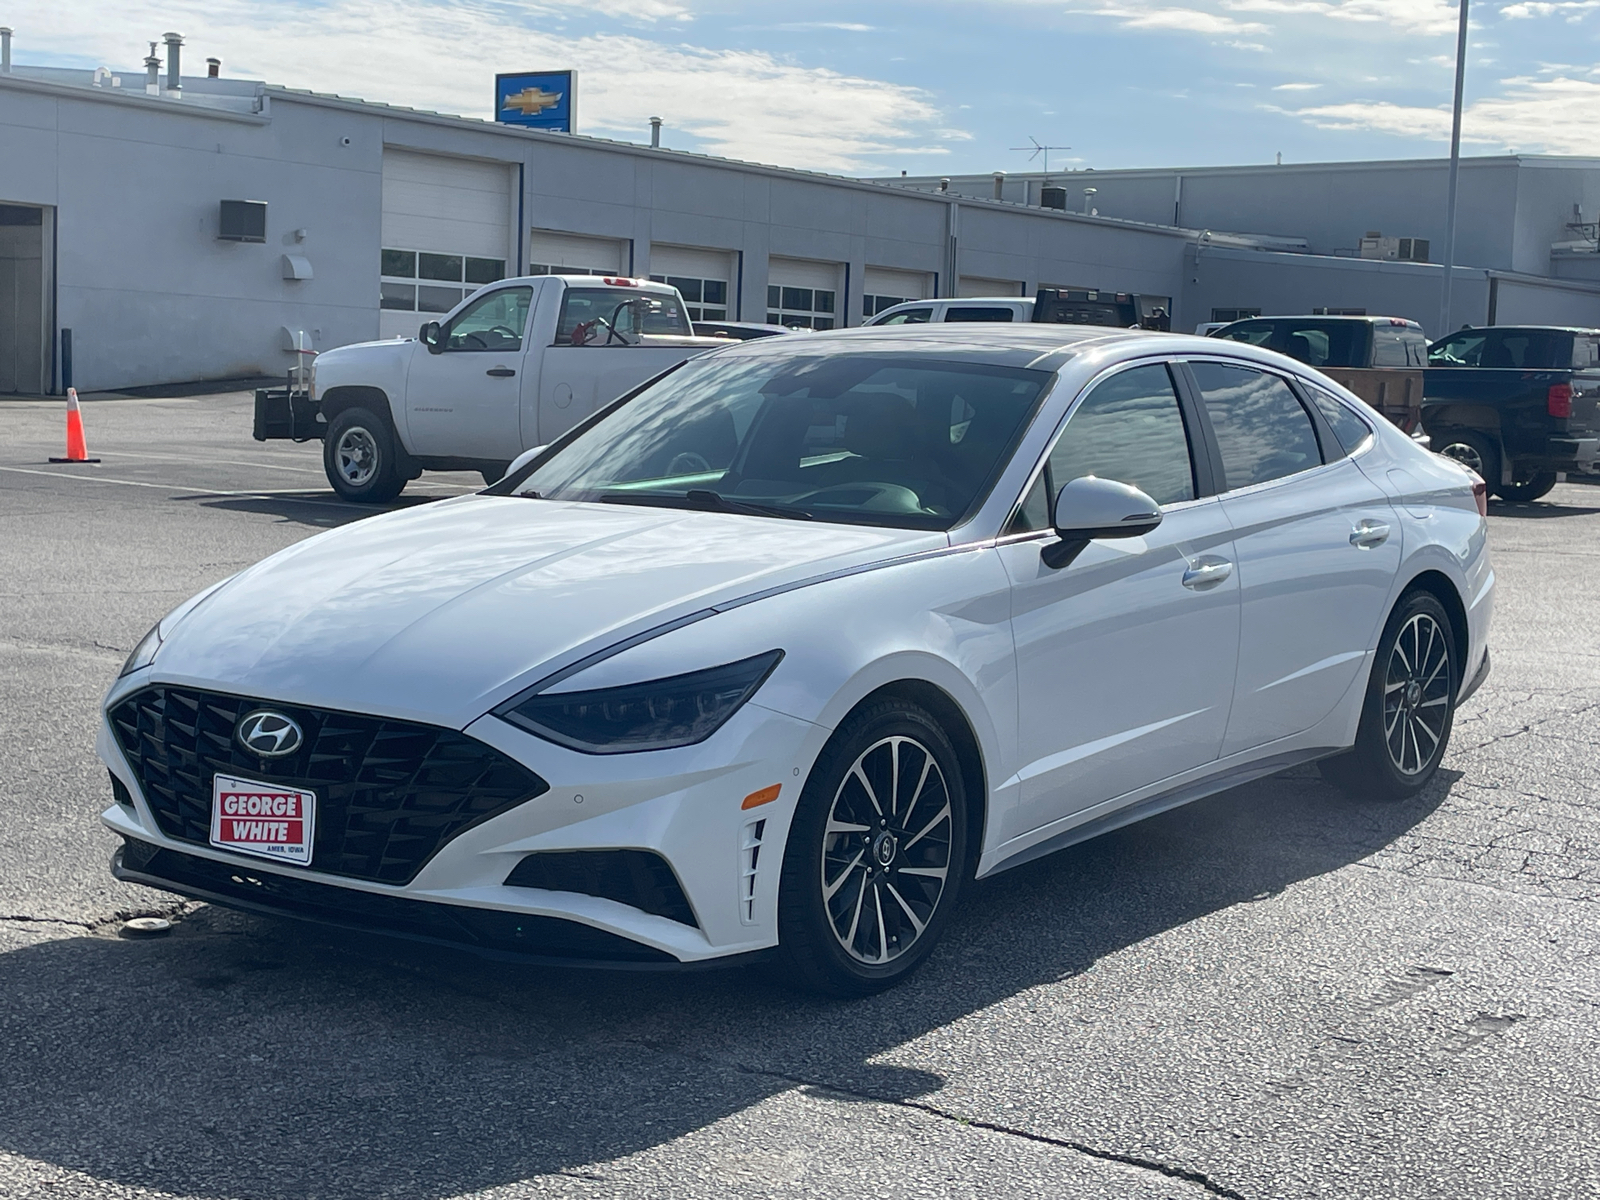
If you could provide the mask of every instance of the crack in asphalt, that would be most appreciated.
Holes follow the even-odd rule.
[[[181,918],[199,906],[200,902],[189,900],[178,900],[171,904],[160,907],[120,910],[108,916],[91,921],[44,916],[22,913],[0,914],[0,923],[47,924],[71,927],[91,934],[139,917]]]
[[[1218,1182],[1203,1172],[1178,1166],[1156,1159],[1104,1149],[1070,1139],[1061,1138],[958,1113],[926,1102],[908,1098],[894,1098],[838,1084],[735,1061],[729,1061],[660,1044],[648,1039],[625,1039],[628,1044],[660,1055],[680,1058],[753,1076],[772,1079],[853,1099],[916,1111],[948,1122],[1071,1151],[1099,1160],[1144,1170],[1200,1187],[1210,1194],[1230,1200],[1248,1200],[1243,1194]]]
[[[891,1098],[839,1085],[739,1063],[726,1064],[743,1073],[782,1080],[794,1084],[857,1099],[918,1111],[945,1121],[1072,1151],[1092,1158],[1153,1172],[1200,1187],[1210,1194],[1232,1200],[1248,1200],[1243,1194],[1219,1183],[1203,1172],[1177,1166],[1155,1159],[1107,1150],[1069,1139],[1055,1137],[975,1117],[966,1116],[917,1100]],[[648,1047],[659,1052],[661,1047]]]

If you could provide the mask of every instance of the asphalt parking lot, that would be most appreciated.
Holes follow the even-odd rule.
[[[1346,800],[1309,768],[1243,787],[983,882],[924,971],[895,992],[853,1004],[801,998],[746,969],[649,976],[507,966],[231,913],[114,882],[106,867],[115,839],[97,825],[110,791],[93,749],[99,699],[129,649],[159,615],[205,585],[317,531],[370,514],[335,499],[322,476],[318,446],[252,442],[248,395],[182,399],[115,399],[83,405],[95,466],[49,466],[62,440],[61,403],[0,402],[0,1096],[0,1196],[296,1198],[599,1196],[1594,1197],[1600,1186],[1600,488],[1562,484],[1542,502],[1492,507],[1490,537],[1499,583],[1491,678],[1460,713],[1443,772],[1423,795],[1399,806]],[[426,475],[399,503],[422,503],[479,486],[475,475]],[[142,912],[177,917],[172,936],[147,942],[117,937],[121,919]]]

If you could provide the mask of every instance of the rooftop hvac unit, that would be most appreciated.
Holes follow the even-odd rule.
[[[1040,203],[1041,207],[1065,211],[1067,204],[1067,189],[1063,187],[1042,187],[1040,193]]]
[[[1370,233],[1359,240],[1359,256],[1365,259],[1427,263],[1429,259],[1429,241],[1425,239],[1393,237],[1385,237],[1377,233]]]
[[[266,241],[267,202],[240,200],[222,200],[220,204],[219,239],[240,242],[262,243]]]

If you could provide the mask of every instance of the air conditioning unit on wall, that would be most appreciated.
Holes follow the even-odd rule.
[[[1424,263],[1429,261],[1429,243],[1427,239],[1393,237],[1385,237],[1380,232],[1370,231],[1359,240],[1359,256],[1364,259],[1417,262]]]

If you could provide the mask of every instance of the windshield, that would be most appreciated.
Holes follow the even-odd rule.
[[[518,492],[554,499],[733,509],[773,515],[924,529],[949,529],[977,505],[1004,463],[1052,377],[1049,372],[912,356],[815,353],[692,361],[586,429],[520,484]]]

